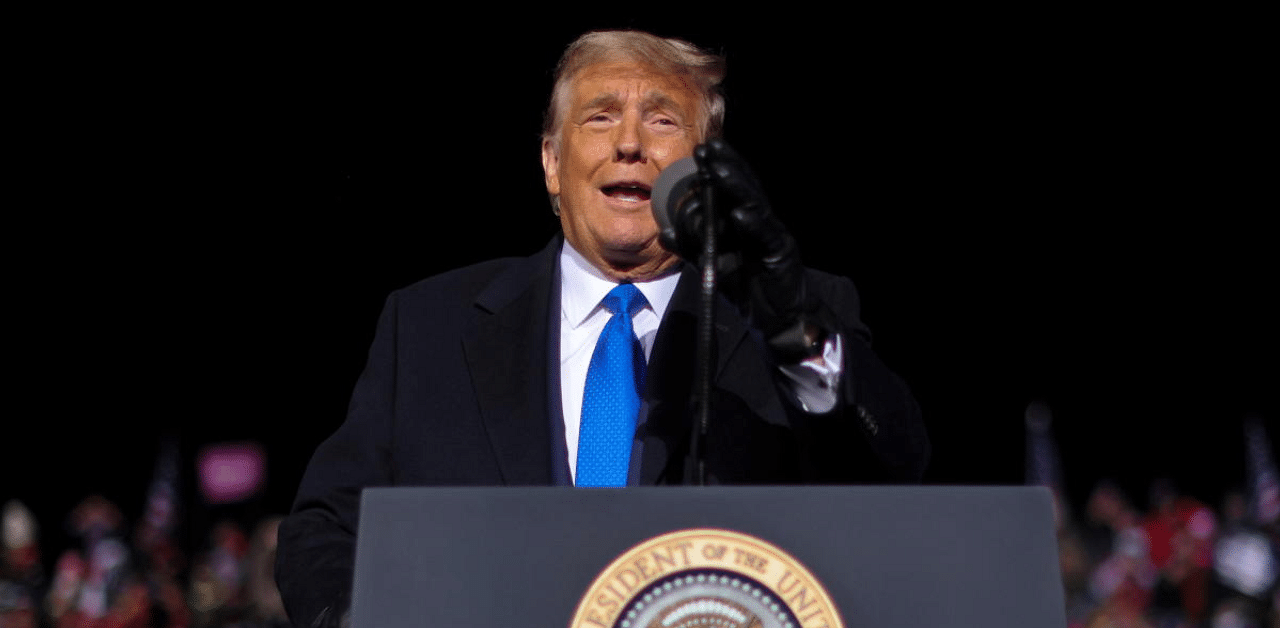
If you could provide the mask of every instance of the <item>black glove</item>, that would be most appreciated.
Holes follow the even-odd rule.
[[[803,269],[795,240],[775,216],[759,183],[746,162],[724,140],[714,139],[695,148],[694,158],[701,171],[709,174],[713,202],[720,218],[717,230],[717,272],[723,278],[717,283],[764,335],[779,362],[793,363],[820,353],[825,337],[833,328],[825,311],[806,288]],[[702,194],[694,194],[679,209],[673,219],[673,230],[661,233],[662,244],[688,261],[700,259],[704,233]]]

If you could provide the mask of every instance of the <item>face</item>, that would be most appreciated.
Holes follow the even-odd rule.
[[[691,155],[698,140],[699,96],[678,79],[635,62],[589,65],[574,79],[559,135],[560,145],[558,152],[550,142],[543,142],[542,155],[547,190],[559,198],[562,228],[569,243],[608,276],[621,282],[653,278],[671,267],[678,259],[660,246],[649,195],[659,172],[675,160]]]

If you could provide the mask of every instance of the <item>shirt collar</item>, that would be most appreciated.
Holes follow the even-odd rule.
[[[581,325],[599,306],[602,299],[618,284],[607,277],[590,263],[565,240],[559,259],[561,286],[562,311],[567,323],[574,327]],[[648,301],[649,307],[661,320],[674,292],[680,276],[678,263],[671,272],[653,280],[634,283]]]

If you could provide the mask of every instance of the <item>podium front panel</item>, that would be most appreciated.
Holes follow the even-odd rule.
[[[580,489],[556,487],[500,488],[376,488],[363,491],[352,615],[354,628],[568,626],[579,604],[605,568],[640,542],[679,530],[708,528],[742,533],[783,549],[822,583],[848,628],[931,627],[1064,627],[1065,616],[1050,492],[1040,487],[847,486],[843,487],[651,487],[616,489]],[[798,628],[822,628],[800,621]]]

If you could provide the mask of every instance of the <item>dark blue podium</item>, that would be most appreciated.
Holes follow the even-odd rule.
[[[816,593],[798,587],[795,568],[769,575],[762,567],[780,569],[777,555],[736,547],[720,551],[725,570],[710,562],[716,544],[681,540],[639,549],[646,541],[683,530],[716,530],[757,540],[796,561],[818,582],[846,628],[938,627],[1065,627],[1065,616],[1050,492],[1041,487],[778,487],[657,487],[620,489],[524,488],[378,488],[363,492],[351,623],[356,628],[395,628],[411,626],[547,627],[582,626],[678,626],[680,617],[696,608],[723,613],[723,626],[749,614],[759,627],[834,628],[833,620],[816,611]],[[663,591],[685,591],[685,609],[664,611],[665,623],[643,618],[658,613],[641,599],[649,591],[663,599]],[[692,592],[696,574],[732,587],[726,603],[708,602],[709,594]],[[637,621],[628,622],[622,610],[641,604]],[[751,609],[784,605],[772,618]]]

